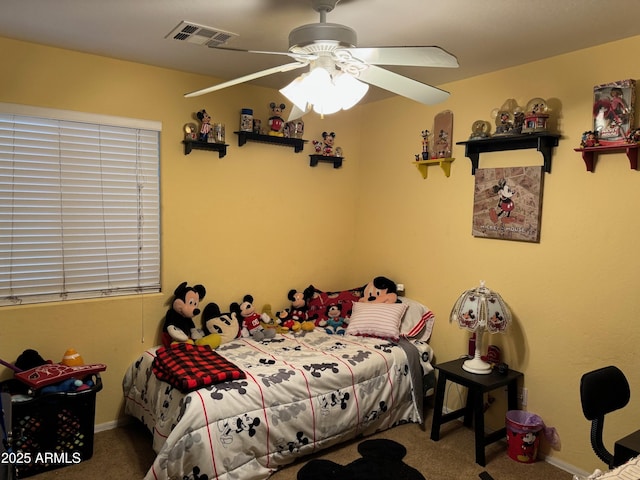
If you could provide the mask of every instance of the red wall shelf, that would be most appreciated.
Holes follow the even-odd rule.
[[[581,153],[588,172],[594,172],[595,162],[599,154],[608,153],[625,152],[630,164],[631,170],[637,170],[638,162],[638,149],[640,148],[640,144],[622,144],[620,145],[599,146],[591,147],[575,148],[574,150]]]

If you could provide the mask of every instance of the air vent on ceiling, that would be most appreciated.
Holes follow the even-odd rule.
[[[217,47],[225,44],[231,39],[240,35],[222,30],[216,28],[199,25],[192,22],[183,21],[173,30],[164,37],[210,47]]]

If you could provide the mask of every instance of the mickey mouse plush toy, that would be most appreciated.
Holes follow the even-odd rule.
[[[243,297],[242,303],[233,302],[230,306],[230,311],[242,319],[242,326],[241,333],[243,337],[251,337],[258,341],[274,338],[276,330],[272,328],[264,328],[261,323],[261,320],[268,323],[271,319],[265,314],[260,314],[256,312],[253,303],[253,296],[248,294]]]
[[[395,282],[384,276],[377,276],[370,283],[366,285],[362,296],[359,301],[360,302],[389,303],[399,303],[397,292],[397,286]]]
[[[320,321],[319,325],[323,327],[328,334],[333,334],[344,335],[346,332],[346,323],[345,319],[341,315],[341,305],[330,305],[326,307],[326,312],[327,320]]]
[[[211,302],[203,309],[201,318],[204,337],[195,342],[199,345],[208,345],[213,349],[236,338],[240,335],[240,322],[235,312],[222,313],[217,303]]]
[[[301,330],[305,332],[313,330],[315,327],[315,322],[309,317],[308,312],[307,301],[311,298],[313,291],[308,288],[301,292],[295,289],[291,289],[288,293],[288,298],[291,302],[290,314],[290,318],[294,320],[294,322],[299,322]]]
[[[188,286],[188,282],[183,282],[178,286],[174,292],[174,299],[172,303],[172,307],[167,311],[163,327],[163,344],[168,345],[175,342],[185,342],[192,343],[196,340],[202,338],[204,335],[194,324],[193,318],[200,314],[199,303],[206,295],[206,288],[202,285]]]

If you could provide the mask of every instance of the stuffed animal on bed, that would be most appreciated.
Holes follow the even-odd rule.
[[[310,331],[314,329],[315,325],[313,319],[309,318],[307,302],[311,297],[314,291],[307,289],[302,292],[292,288],[288,293],[288,298],[291,302],[291,306],[289,312],[289,318],[295,322],[299,322],[301,331]]]
[[[240,332],[240,322],[235,312],[222,313],[217,303],[211,302],[202,310],[202,329],[204,336],[200,339],[196,340],[196,345],[207,345],[214,349],[221,345],[229,342],[239,336]]]
[[[238,316],[242,320],[241,335],[244,337],[251,337],[257,341],[261,341],[265,339],[270,339],[274,337],[276,333],[275,329],[271,328],[264,328],[261,322],[270,322],[269,316],[265,314],[261,314],[257,313],[253,304],[253,299],[252,295],[248,294],[243,297],[243,301],[240,303],[235,302],[230,305],[230,311]]]
[[[188,286],[188,282],[183,282],[175,290],[171,308],[167,311],[164,322],[163,329],[163,344],[166,346],[172,343],[193,343],[204,336],[203,332],[196,328],[193,318],[200,314],[199,303],[205,296],[206,290],[203,285]]]
[[[276,328],[276,324],[273,317],[272,308],[271,304],[264,304],[261,310],[261,323],[264,328]]]
[[[346,332],[346,319],[341,316],[341,305],[329,305],[326,309],[326,313],[327,319],[320,322],[319,325],[323,327],[327,333],[332,334],[344,335]]]
[[[300,330],[301,326],[300,321],[294,320],[291,314],[291,309],[287,307],[280,311],[276,312],[276,322],[278,326],[277,328],[283,333],[290,332],[288,331],[297,332]]]
[[[359,302],[388,303],[399,303],[397,292],[397,286],[395,282],[383,276],[378,276],[365,286],[363,296],[359,300]]]
[[[282,312],[278,312],[274,315],[270,304],[265,304],[262,309],[263,319],[265,314],[269,316],[270,322],[261,321],[262,327],[274,329],[278,333],[287,333],[288,329],[282,326],[282,321],[279,316]]]

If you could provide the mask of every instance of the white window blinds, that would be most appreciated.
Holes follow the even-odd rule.
[[[77,114],[73,112],[42,110],[46,115],[38,116],[2,113],[8,109],[0,105],[0,305],[99,297],[159,291],[160,275],[159,202],[159,130],[117,125],[128,123],[115,117],[97,117],[100,121],[108,120],[108,124],[76,120]],[[93,116],[79,114],[89,119]],[[133,125],[141,121],[131,120]]]

